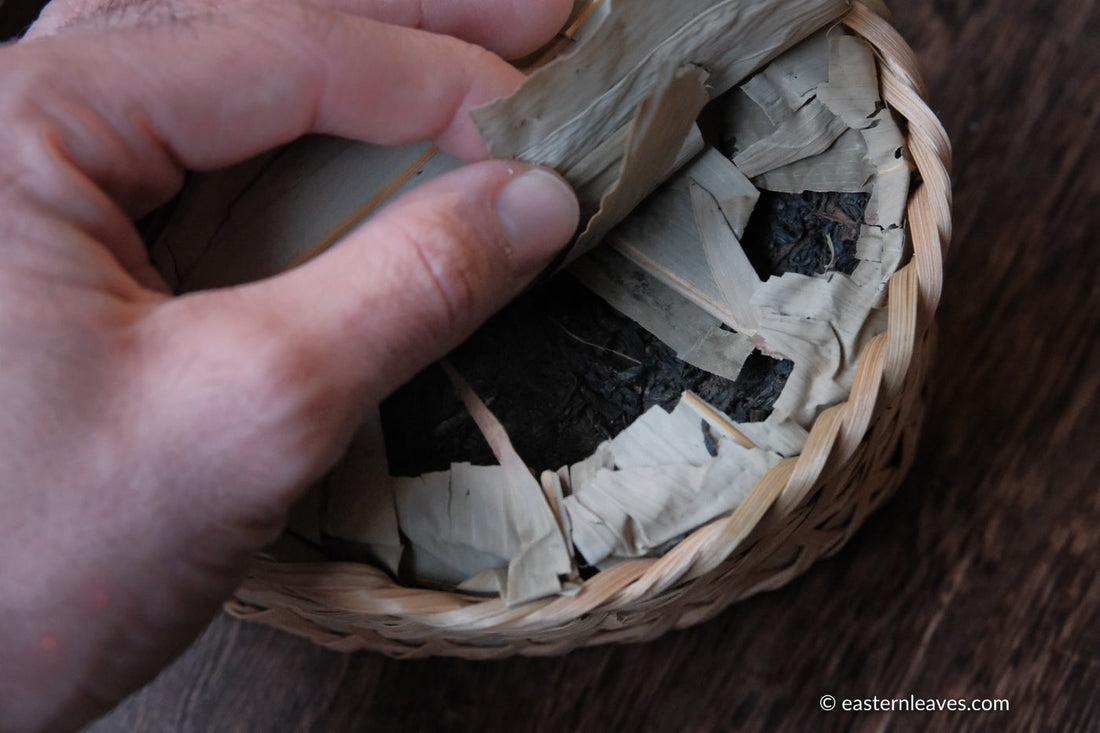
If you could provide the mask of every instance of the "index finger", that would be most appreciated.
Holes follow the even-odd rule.
[[[573,4],[570,0],[313,0],[311,4],[371,18],[378,21],[453,36],[484,47],[506,58],[517,58],[530,53],[549,40],[566,22]],[[52,0],[25,36],[31,38],[57,34],[89,24],[101,28],[119,28],[146,25],[159,19],[184,19],[209,13],[209,5],[201,0],[148,0],[136,3],[119,3],[113,0]],[[223,10],[233,7],[222,2]]]
[[[60,38],[46,38],[0,49],[0,120],[7,134],[0,138],[0,147],[10,148],[8,160],[36,159],[31,173],[49,181],[40,188],[56,198],[58,170],[69,177],[73,167],[130,210],[135,199],[147,207],[150,189],[163,198],[178,181],[178,168],[211,169],[229,165],[310,132],[324,132],[388,145],[430,140],[466,161],[485,157],[486,150],[466,110],[506,94],[522,83],[523,75],[491,52],[453,38],[314,7],[274,3],[268,7],[211,16],[190,21],[111,31],[90,30]],[[34,153],[48,141],[52,149]]]
[[[373,18],[378,21],[454,36],[489,49],[505,58],[517,58],[533,52],[549,40],[565,23],[573,6],[572,0],[313,0],[318,4]]]

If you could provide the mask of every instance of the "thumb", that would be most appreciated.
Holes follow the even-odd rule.
[[[326,378],[346,389],[365,389],[368,400],[383,397],[428,364],[454,348],[478,326],[522,290],[568,242],[578,226],[578,206],[573,192],[557,174],[516,162],[496,161],[469,166],[427,184],[390,206],[328,254],[298,270],[255,287],[246,296],[245,307],[262,314],[275,310],[298,316],[294,329],[300,329],[298,347],[313,350],[315,358],[324,359]]]
[[[390,205],[329,252],[295,270],[260,283],[190,295],[164,304],[164,316],[178,321],[157,331],[186,336],[187,352],[173,360],[188,365],[177,406],[189,413],[171,421],[179,429],[209,435],[210,425],[218,426],[220,438],[203,442],[219,452],[206,465],[217,466],[228,454],[275,472],[256,482],[293,490],[322,473],[339,454],[363,412],[432,361],[446,354],[530,282],[574,234],[579,218],[577,200],[566,183],[555,174],[517,162],[491,161],[468,166],[424,184]],[[224,465],[237,480],[251,472]]]

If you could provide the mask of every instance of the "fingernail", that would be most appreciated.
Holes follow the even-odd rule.
[[[563,180],[546,170],[532,168],[511,180],[496,196],[496,210],[502,230],[514,248],[514,257],[518,267],[525,271],[538,271],[545,267],[551,258],[571,240],[577,229],[579,218],[579,205],[573,192]]]

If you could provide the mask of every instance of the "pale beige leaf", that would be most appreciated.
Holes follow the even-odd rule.
[[[240,284],[275,275],[324,250],[387,202],[423,181],[459,166],[458,162],[426,145],[398,147],[378,146],[326,136],[309,136],[261,159],[226,171],[194,175],[166,229],[153,248],[154,257],[179,292]]]
[[[572,275],[615,308],[636,322],[675,351],[683,361],[706,371],[734,381],[754,347],[748,337],[722,329],[722,320],[708,313],[687,299],[679,292],[639,267],[622,254],[609,247],[598,248],[579,260],[569,269]]]
[[[703,149],[703,142],[694,123],[709,99],[706,85],[708,74],[697,67],[684,67],[673,71],[661,81],[652,96],[643,101],[632,124],[617,180],[601,199],[599,212],[592,218],[570,253],[570,262],[604,238],[609,231],[624,218],[669,175]]]
[[[848,129],[824,152],[760,174],[753,180],[761,189],[783,193],[800,193],[806,191],[859,193],[870,189],[875,170],[867,159],[867,146],[863,135],[860,131]]]
[[[736,330],[747,335],[754,335],[759,326],[760,318],[759,310],[751,302],[754,294],[761,284],[759,277],[730,226],[718,203],[710,193],[692,180],[689,189],[695,220],[699,231],[704,253],[711,275],[723,297],[725,309],[731,317],[727,324]]]
[[[781,277],[770,278],[759,291],[753,302],[761,308],[763,317],[758,335],[768,353],[779,354],[793,361],[795,366],[786,386],[775,406],[775,412],[808,428],[823,408],[844,400],[850,389],[857,356],[871,335],[865,327],[874,309],[881,306],[884,292],[881,288],[860,286],[853,278],[837,273],[815,278],[788,272]]]
[[[707,148],[682,174],[709,192],[717,202],[723,213],[731,230],[738,239],[742,237],[760,196],[759,190],[733,163],[714,148]]]
[[[591,146],[628,123],[636,107],[669,69],[691,64],[714,71],[715,95],[727,90],[777,55],[844,13],[849,5],[842,0],[689,0],[661,5],[659,13],[648,3],[615,2],[597,33],[571,53],[535,73],[515,95],[472,112],[494,156],[520,158],[566,170],[589,153]]]
[[[701,466],[710,462],[711,456],[706,447],[705,436],[699,416],[681,401],[671,413],[659,406],[654,406],[607,444],[614,467],[618,470],[654,466],[683,464]]]
[[[325,497],[324,532],[331,536],[354,543],[368,550],[381,567],[396,575],[399,567],[402,551],[392,487],[387,464],[380,416],[377,409],[371,411],[355,435],[343,458],[321,484]]]
[[[588,564],[598,565],[611,558],[626,558],[643,556],[718,516],[733,510],[762,475],[781,459],[778,455],[759,450],[749,450],[725,438],[718,441],[718,456],[701,466],[686,464],[616,470],[601,470],[585,488],[566,498],[565,503],[573,528],[573,541]]]
[[[630,147],[638,163],[614,167],[607,159],[609,150],[625,150],[618,145],[642,101],[653,96],[673,71],[689,66],[710,71],[711,96],[723,93],[772,59],[846,11],[847,0],[694,0],[662,5],[656,14],[651,4],[616,0],[596,30],[571,52],[535,72],[513,96],[474,110],[473,116],[493,156],[518,158],[557,169],[582,193],[582,211],[591,212],[591,200],[603,200],[610,168],[633,173],[619,176],[614,186],[631,185],[631,197],[623,189],[616,197],[617,205],[589,227],[583,246],[590,246],[672,170],[665,160],[670,150],[645,150],[639,144]],[[647,138],[649,144],[680,149],[666,134]],[[637,175],[649,179],[634,184]],[[600,187],[591,185],[598,178]]]
[[[735,423],[735,428],[758,447],[764,450],[776,453],[785,458],[797,456],[802,453],[808,436],[808,431],[793,420],[783,419],[774,413],[769,418],[762,422],[750,423]]]
[[[513,447],[504,427],[450,364],[444,360],[443,367],[459,391],[466,406],[500,463],[500,471],[509,486],[498,498],[504,505],[507,518],[518,545],[509,557],[506,587],[504,597],[508,604],[516,604],[558,593],[561,589],[561,578],[576,573],[561,525],[555,517],[539,483]],[[491,525],[481,525],[481,533],[492,532]]]
[[[904,155],[905,145],[904,138],[890,110],[882,103],[875,58],[868,44],[860,38],[838,32],[830,35],[830,80],[818,88],[818,98],[851,128],[861,130],[867,147],[867,158],[878,174],[866,212],[866,223],[883,227],[901,226],[909,191],[910,167]]]
[[[733,162],[750,178],[825,151],[849,128],[821,102],[813,100],[791,114],[767,137],[745,148],[734,157]]]
[[[449,471],[426,474],[413,478],[398,477],[393,479],[395,503],[401,530],[407,540],[407,566],[412,576],[420,583],[453,586],[489,568],[507,568],[512,557],[519,547],[519,540],[507,511],[504,498],[510,490],[510,482],[501,466],[474,466],[467,464],[454,464]]]

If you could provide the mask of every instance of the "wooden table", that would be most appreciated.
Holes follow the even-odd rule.
[[[897,4],[896,24],[918,52],[928,73],[932,104],[947,126],[956,149],[956,234],[940,316],[941,344],[930,415],[918,466],[895,499],[875,516],[843,551],[784,589],[748,600],[700,627],[642,645],[582,650],[564,658],[477,663],[448,660],[396,662],[372,654],[340,655],[272,630],[220,618],[176,664],[95,727],[94,731],[456,730],[461,731],[774,730],[1100,730],[1100,162],[1100,9],[1097,2],[914,0]],[[823,713],[818,700],[827,693],[839,698],[989,698],[1009,700],[1008,713]],[[32,16],[31,3],[7,0],[0,9],[0,29],[9,35]]]

